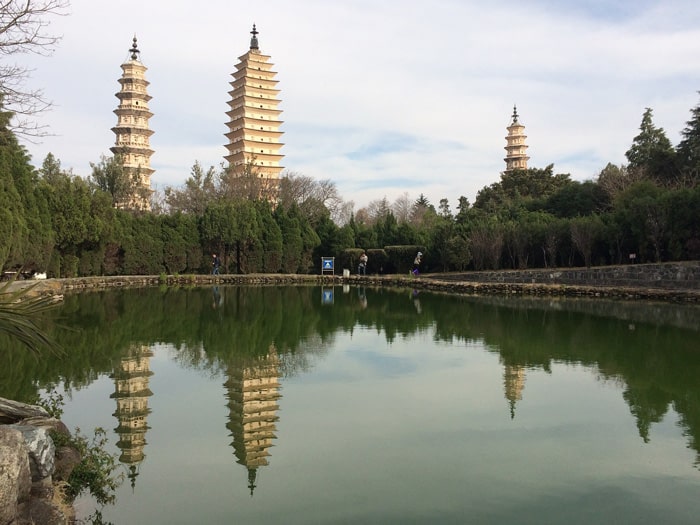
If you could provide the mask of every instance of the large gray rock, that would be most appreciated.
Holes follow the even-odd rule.
[[[0,397],[0,423],[15,423],[27,418],[38,416],[48,418],[49,416],[48,412],[41,407],[27,404],[3,398]]]
[[[17,517],[19,505],[23,504],[29,500],[32,486],[28,454],[21,431],[4,426],[0,426],[0,525],[6,525],[13,522]]]
[[[29,425],[45,429],[48,431],[53,431],[70,438],[71,434],[66,425],[61,421],[55,418],[40,416],[27,417],[20,422],[23,425]]]
[[[55,448],[54,443],[46,429],[28,425],[16,424],[18,425],[7,425],[7,427],[16,429],[22,434],[29,457],[32,480],[35,482],[53,475],[55,467]]]

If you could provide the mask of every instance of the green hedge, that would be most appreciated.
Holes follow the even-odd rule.
[[[418,251],[425,253],[425,247],[418,245],[398,245],[396,246],[387,246],[382,249],[371,249],[365,250],[359,248],[350,248],[343,250],[336,265],[340,269],[349,269],[352,274],[356,274],[360,256],[364,250],[368,256],[367,274],[386,274],[407,273],[412,267],[415,256]]]
[[[420,245],[397,245],[395,246],[386,246],[384,250],[385,250],[388,260],[388,264],[394,273],[402,274],[403,273],[408,273],[411,269],[417,252],[427,253],[425,247]]]

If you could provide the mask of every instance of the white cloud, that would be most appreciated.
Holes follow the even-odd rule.
[[[238,57],[248,50],[252,22],[258,25],[261,50],[272,57],[282,93],[285,167],[319,179],[333,179],[343,197],[359,206],[385,195],[391,202],[406,190],[412,198],[424,193],[434,204],[446,197],[454,208],[460,194],[472,200],[479,189],[498,180],[503,164],[506,128],[515,102],[527,132],[531,166],[542,167],[554,162],[556,172],[569,172],[577,180],[592,178],[608,162],[621,163],[639,125],[645,107],[653,107],[655,121],[676,144],[691,110],[700,100],[700,10],[693,1],[640,1],[633,5],[598,1],[556,2],[545,0],[525,3],[506,0],[484,3],[444,0],[434,2],[347,0],[343,2],[269,0],[262,4],[236,4],[223,0],[198,4],[177,0],[103,2],[72,0],[71,15],[53,20],[51,28],[65,36],[51,58],[22,57],[35,69],[31,85],[43,87],[57,108],[40,119],[57,135],[27,148],[38,165],[49,150],[82,176],[114,142],[117,80],[135,32],[147,71],[152,110],[154,185],[182,184],[196,159],[206,167],[223,162],[229,83]],[[400,147],[402,137],[411,147]]]

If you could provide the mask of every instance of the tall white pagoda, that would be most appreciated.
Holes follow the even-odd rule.
[[[283,167],[280,163],[284,156],[279,152],[283,144],[279,141],[283,133],[278,129],[282,123],[280,116],[282,112],[278,107],[280,90],[276,88],[278,82],[269,56],[261,53],[258,43],[258,32],[254,23],[249,51],[240,57],[231,83],[229,109],[226,113],[229,119],[227,125],[228,131],[225,135],[228,139],[226,160],[230,171],[234,176],[253,175],[263,180],[266,186],[276,186]]]
[[[119,82],[121,87],[116,96],[119,100],[119,105],[114,112],[118,119],[117,125],[111,129],[116,135],[115,145],[110,149],[115,156],[119,154],[123,167],[129,176],[137,176],[139,184],[136,192],[125,202],[117,203],[119,207],[150,210],[150,196],[152,192],[150,183],[151,177],[155,170],[151,168],[150,159],[154,152],[150,147],[149,139],[153,132],[149,127],[149,119],[154,115],[149,111],[148,103],[152,97],[148,95],[147,88],[149,83],[145,78],[146,68],[139,59],[140,51],[137,46],[137,40],[134,35],[132,46],[129,51],[129,58],[121,66],[123,72]]]
[[[518,121],[518,115],[516,106],[514,104],[512,119],[512,123],[507,127],[508,133],[506,137],[507,144],[505,148],[507,156],[503,159],[506,163],[506,172],[516,170],[527,170],[527,161],[531,158],[527,156],[526,151],[528,147],[525,142],[527,137],[524,132],[525,126]]]

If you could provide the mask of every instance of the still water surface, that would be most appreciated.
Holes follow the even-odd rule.
[[[700,511],[700,312],[694,307],[554,300],[477,299],[411,291],[338,287],[218,288],[179,290],[147,289],[68,296],[60,310],[61,323],[74,329],[55,332],[67,352],[64,357],[27,358],[12,349],[0,353],[0,396],[26,400],[54,385],[67,396],[63,421],[88,433],[97,426],[107,429],[111,448],[119,456],[127,477],[118,491],[116,505],[101,508],[103,518],[115,524],[506,523],[641,523],[697,524]],[[78,502],[85,517],[96,508],[88,497]]]

